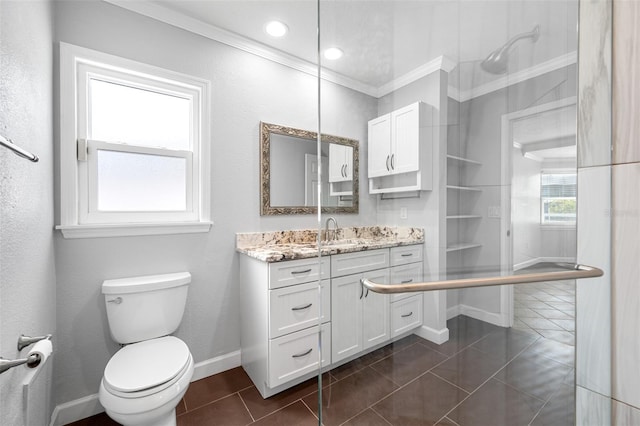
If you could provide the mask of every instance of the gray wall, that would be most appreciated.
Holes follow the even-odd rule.
[[[58,289],[57,307],[60,348],[55,377],[56,402],[61,403],[96,393],[105,365],[119,347],[110,339],[100,285],[104,279],[186,270],[193,275],[184,319],[177,333],[189,346],[196,363],[240,349],[238,290],[238,256],[235,252],[235,233],[287,229],[315,228],[318,224],[316,216],[259,217],[259,121],[312,130],[317,128],[317,88],[315,78],[216,42],[134,14],[112,5],[94,1],[56,1],[56,25],[55,42],[62,41],[208,79],[212,82],[212,217],[215,224],[209,233],[185,235],[64,240],[57,231],[55,237]],[[362,148],[366,139],[366,122],[377,114],[375,99],[326,82],[323,86],[323,132],[360,140]],[[366,162],[360,172],[361,214],[339,217],[340,226],[374,224],[375,216],[371,198],[366,195]]]
[[[460,153],[473,160],[480,161],[483,165],[473,172],[473,176],[466,176],[466,181],[472,186],[482,187],[482,192],[474,208],[484,216],[469,232],[469,240],[483,244],[481,250],[467,250],[462,261],[464,267],[475,268],[496,268],[500,263],[500,219],[487,217],[488,206],[500,206],[501,178],[501,117],[506,114],[576,95],[576,66],[572,65],[565,68],[554,71],[470,100],[460,105],[459,128],[460,145],[466,147],[466,152]],[[459,294],[460,303],[490,312],[497,312],[499,308],[499,288],[492,288],[463,290]]]
[[[53,191],[52,90],[52,6],[47,2],[1,1],[0,6],[0,133],[40,157],[40,162],[32,163],[13,154],[5,148],[0,148],[0,356],[11,359],[24,357],[28,349],[18,353],[16,346],[17,338],[21,333],[36,335],[56,332],[55,298],[56,294],[53,246]],[[28,370],[20,366],[4,373],[0,381],[0,403],[1,423],[7,425],[22,425],[24,421],[22,405],[22,382]],[[51,358],[33,384],[42,388],[40,395],[36,395],[30,408],[30,424],[44,424],[50,418],[51,406],[49,391],[51,387]],[[54,339],[54,348],[59,350],[60,340]]]

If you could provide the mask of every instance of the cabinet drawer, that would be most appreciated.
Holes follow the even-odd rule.
[[[316,258],[303,259],[271,263],[269,265],[269,272],[270,276],[269,283],[269,288],[272,289],[318,280],[320,278],[329,278],[330,266],[329,258],[321,258],[319,262],[317,257]]]
[[[392,338],[419,326],[423,324],[422,315],[423,298],[422,294],[417,294],[408,298],[395,302],[391,304],[391,336]]]
[[[318,352],[318,326],[283,336],[269,341],[269,387],[273,388],[301,376],[318,370],[319,359]],[[331,341],[331,334],[330,323],[321,325],[322,347],[322,367],[330,365]]]
[[[404,246],[392,247],[390,250],[390,262],[391,266],[402,265],[417,262],[423,261],[423,245],[411,245],[409,246]]]
[[[331,256],[331,276],[332,278],[385,268],[389,267],[389,249],[379,249],[375,250],[358,252],[342,254]]]
[[[405,265],[391,267],[390,278],[390,284],[405,284],[421,282],[423,278],[422,262]],[[392,293],[390,299],[391,303],[411,296],[417,293]]]
[[[269,304],[269,313],[270,322],[269,327],[270,333],[269,337],[274,338],[315,325],[319,324],[318,313],[321,306],[322,310],[322,322],[330,321],[330,289],[329,280],[323,280],[321,285],[322,289],[321,295],[322,299],[320,304],[317,282],[308,283],[271,290],[269,295],[270,299]]]

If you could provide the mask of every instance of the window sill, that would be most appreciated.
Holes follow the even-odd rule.
[[[60,225],[55,228],[60,230],[65,239],[88,238],[116,237],[133,236],[162,235],[178,234],[199,233],[209,232],[213,222],[188,222],[153,224],[120,224],[98,225]]]

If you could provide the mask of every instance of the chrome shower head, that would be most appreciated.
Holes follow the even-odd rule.
[[[526,38],[531,38],[534,43],[539,39],[539,25],[536,25],[532,31],[514,36],[513,38],[509,40],[506,44],[490,53],[487,58],[482,61],[480,65],[482,69],[492,74],[504,74],[507,70],[509,55],[509,50],[516,41]]]

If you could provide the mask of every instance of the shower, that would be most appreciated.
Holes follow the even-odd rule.
[[[534,43],[539,39],[539,25],[536,25],[532,31],[517,35],[510,39],[506,44],[490,53],[487,58],[480,63],[482,69],[492,74],[504,74],[507,70],[507,64],[509,56],[509,50],[514,43],[520,39],[531,38]]]

